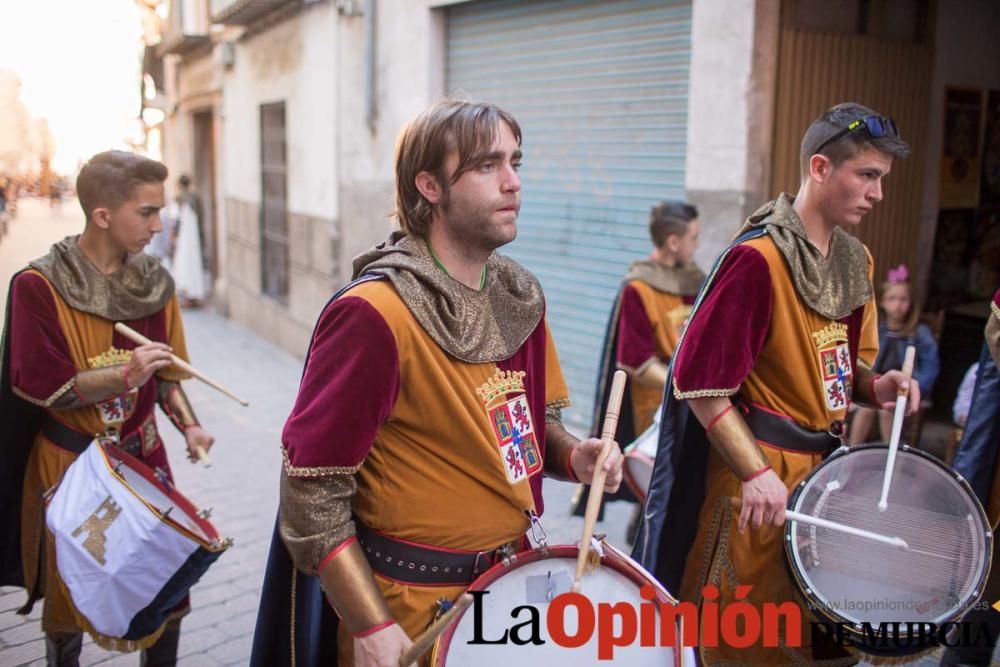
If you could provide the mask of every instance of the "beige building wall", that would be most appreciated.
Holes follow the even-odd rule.
[[[780,0],[732,0],[722,3],[712,0],[693,0],[688,120],[687,158],[685,184],[689,200],[698,207],[701,221],[701,244],[695,259],[705,270],[731,240],[746,217],[768,199],[780,11]]]
[[[228,227],[225,239],[226,302],[230,316],[298,355],[305,352],[314,322],[329,298],[351,278],[351,258],[385,239],[394,226],[394,144],[403,125],[443,91],[443,15],[437,8],[446,4],[409,0],[379,0],[372,32],[365,15],[372,3],[354,3],[362,13],[352,13],[333,2],[319,3],[264,29],[252,29],[235,43],[233,63],[223,76],[222,129],[222,174],[223,208]],[[260,204],[261,198],[259,105],[284,101],[288,155],[288,209],[290,272],[287,304],[261,294]],[[373,56],[373,77],[366,65]]]

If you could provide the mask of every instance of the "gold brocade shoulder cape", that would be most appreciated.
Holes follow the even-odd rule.
[[[130,255],[121,269],[109,275],[102,274],[78,247],[78,235],[68,237],[53,245],[48,255],[29,262],[29,266],[43,274],[67,304],[74,309],[113,321],[125,321],[147,317],[163,309],[175,293],[173,279],[156,258],[144,254]]]
[[[442,349],[455,358],[470,363],[481,363],[505,360],[513,356],[540,322],[544,312],[544,301],[541,286],[535,276],[511,259],[494,252],[487,261],[486,283],[481,291],[473,290],[449,276],[437,266],[424,240],[396,231],[386,241],[353,260],[353,280],[366,273],[385,276],[391,282],[403,301],[426,332]]]
[[[764,205],[748,218],[740,230],[738,236],[756,227],[766,226],[771,237],[788,264],[797,293],[810,308],[829,319],[839,320],[873,299],[873,290],[868,274],[868,255],[863,243],[840,228],[835,228],[826,258],[808,239],[802,222],[793,208],[794,197],[783,192],[778,198]]]
[[[655,290],[684,297],[691,297],[696,296],[706,276],[700,268],[692,263],[688,265],[669,267],[648,259],[643,259],[633,263],[624,279],[625,283],[638,280],[647,284]]]

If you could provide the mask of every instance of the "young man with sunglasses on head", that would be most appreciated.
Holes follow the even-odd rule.
[[[869,370],[877,351],[876,312],[871,282],[872,260],[864,245],[844,230],[856,226],[883,197],[882,182],[896,158],[907,156],[909,149],[890,120],[859,104],[839,104],[818,117],[804,133],[800,153],[801,183],[797,195],[782,194],[749,217],[733,245],[724,252],[675,352],[672,381],[662,418],[660,449],[635,556],[685,601],[703,605],[702,589],[711,584],[719,589],[718,610],[738,599],[737,588],[752,587],[746,600],[760,611],[763,604],[796,601],[796,591],[783,561],[782,529],[789,490],[807,475],[839,441],[829,433],[843,421],[850,400],[881,406],[893,404],[904,377],[897,370],[878,377]],[[802,648],[701,646],[704,664],[823,664],[828,659],[844,660],[844,653],[814,654],[809,633],[810,614],[803,609]],[[919,388],[912,382],[908,411],[919,405]],[[741,509],[732,508],[732,497],[743,499]]]

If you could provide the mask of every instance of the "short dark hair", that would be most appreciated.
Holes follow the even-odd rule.
[[[682,201],[663,201],[652,208],[650,213],[649,228],[651,238],[654,245],[658,248],[662,247],[670,235],[682,236],[687,232],[688,224],[698,216],[697,210],[694,206]]]
[[[893,158],[906,158],[910,153],[910,146],[900,137],[885,136],[878,138],[872,137],[866,129],[859,129],[848,133],[824,146],[825,142],[852,122],[871,116],[879,116],[883,115],[867,107],[856,103],[841,103],[827,110],[813,121],[803,135],[800,147],[800,176],[804,179],[809,171],[809,163],[812,156],[818,153],[828,158],[836,168],[866,149],[873,148]],[[820,146],[823,150],[817,151]]]
[[[160,162],[126,151],[113,150],[100,153],[92,157],[81,169],[77,178],[76,186],[79,202],[89,223],[92,210],[99,207],[117,208],[129,199],[135,186],[146,183],[161,183],[166,180],[168,173],[167,167]]]
[[[499,132],[500,122],[506,123],[520,146],[522,137],[520,126],[511,114],[490,103],[465,101],[446,97],[423,112],[404,129],[396,148],[396,215],[403,231],[411,235],[425,237],[434,209],[416,187],[415,178],[421,171],[434,174],[445,190],[467,171],[476,167],[490,152]],[[459,160],[455,171],[449,179],[443,172],[445,160],[450,150],[457,150]]]
[[[186,174],[182,174],[178,179],[178,184],[185,188],[189,187],[191,182],[190,177]]]

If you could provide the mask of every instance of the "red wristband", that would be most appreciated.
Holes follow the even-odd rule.
[[[128,379],[127,374],[128,365],[122,365],[122,376],[124,387],[123,393],[128,393],[131,389]]]
[[[870,388],[871,400],[872,404],[876,407],[881,407],[876,395],[875,384],[883,375],[876,373],[873,377],[870,384]]]
[[[396,623],[395,619],[391,619],[382,623],[362,631],[351,634],[355,638],[363,638],[375,633]]]
[[[772,470],[772,465],[768,465],[753,473],[742,481],[749,482],[767,472],[767,471]]]
[[[580,483],[580,481],[572,467],[571,460],[571,456],[576,447],[576,446],[569,447],[565,459],[565,470],[570,481]]]

